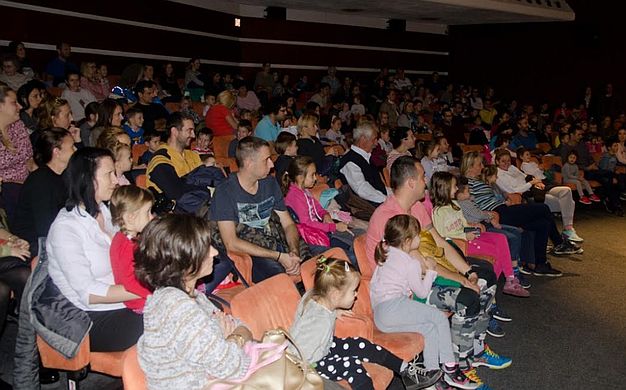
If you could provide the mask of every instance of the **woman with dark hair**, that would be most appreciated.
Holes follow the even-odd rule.
[[[12,230],[29,243],[33,255],[37,254],[37,239],[48,235],[49,228],[67,199],[67,190],[62,175],[76,149],[73,138],[66,129],[58,128],[51,128],[41,132],[36,144],[34,158],[38,169],[31,173],[25,181],[21,191]]]
[[[100,105],[97,112],[97,121],[90,134],[89,140],[83,140],[86,146],[95,146],[100,135],[105,129],[113,126],[116,127],[122,127],[123,116],[124,112],[123,107],[117,100],[106,98]]]
[[[182,93],[176,76],[174,67],[172,63],[169,62],[163,65],[163,74],[159,80],[162,90],[166,95],[162,100],[164,102],[179,102],[182,97]]]
[[[16,56],[18,60],[18,71],[30,78],[35,78],[35,74],[31,64],[29,60],[26,56],[26,50],[25,46],[22,42],[16,41],[11,41],[8,46],[8,51]]]
[[[65,206],[59,213],[50,228],[46,242],[49,275],[62,294],[78,308],[86,312],[94,323],[89,331],[91,351],[100,352],[122,351],[134,345],[143,331],[142,316],[126,308],[122,302],[139,297],[126,291],[123,286],[115,284],[109,255],[110,245],[115,231],[108,206],[104,203],[110,200],[117,183],[113,155],[107,150],[87,147],[79,150],[71,157],[65,173],[66,184],[68,189],[68,199]]]
[[[145,332],[137,344],[139,362],[145,374],[148,387],[153,390],[178,389],[200,389],[205,387],[211,379],[236,379],[244,377],[250,368],[251,360],[243,347],[245,343],[252,341],[251,332],[238,320],[219,311],[204,295],[197,292],[195,287],[198,280],[212,274],[214,257],[219,253],[211,244],[211,234],[209,222],[205,219],[183,214],[167,214],[162,217],[151,221],[143,230],[135,256],[135,273],[139,281],[155,292],[149,296],[144,307]]]
[[[21,105],[20,118],[31,134],[37,129],[37,119],[35,110],[39,108],[43,99],[42,90],[45,92],[45,85],[37,80],[31,80],[18,89],[17,93],[18,103]]]
[[[390,131],[390,139],[393,149],[388,155],[387,158],[386,166],[391,172],[391,166],[396,159],[402,156],[411,156],[411,149],[415,148],[415,137],[412,131],[407,127],[396,127]]]

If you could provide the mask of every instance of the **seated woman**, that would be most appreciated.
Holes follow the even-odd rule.
[[[390,131],[390,141],[393,147],[392,151],[388,153],[386,165],[387,169],[391,172],[391,166],[396,159],[401,156],[410,156],[411,154],[410,150],[415,148],[415,137],[412,131],[407,127],[396,127]]]
[[[68,199],[65,207],[61,210],[50,228],[46,244],[49,261],[49,275],[62,294],[77,307],[88,314],[93,323],[89,332],[91,351],[99,352],[122,351],[134,345],[143,331],[143,317],[126,308],[123,302],[139,297],[126,291],[123,286],[114,284],[109,252],[112,238],[115,233],[109,209],[105,203],[109,201],[117,183],[112,153],[104,149],[84,148],[77,151],[71,158],[65,173],[68,185]]]
[[[144,308],[145,332],[138,342],[138,360],[146,376],[148,388],[154,390],[188,389],[192,390],[205,388],[211,379],[240,379],[247,373],[251,360],[243,348],[244,344],[252,340],[251,332],[236,319],[219,311],[204,295],[197,293],[195,287],[198,280],[213,273],[213,261],[218,252],[211,245],[209,221],[189,215],[168,214],[150,222],[143,231],[135,258],[135,272],[140,282],[154,290],[154,294],[148,297]]]

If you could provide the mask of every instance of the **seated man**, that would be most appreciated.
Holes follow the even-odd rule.
[[[300,237],[295,224],[287,211],[279,185],[273,177],[268,176],[273,164],[271,160],[270,146],[268,142],[256,137],[246,137],[239,141],[236,153],[236,159],[239,170],[216,188],[210,211],[210,220],[216,222],[224,248],[219,248],[220,243],[216,242],[218,249],[225,249],[230,252],[238,252],[250,255],[253,259],[252,278],[255,283],[284,272],[290,275],[298,275],[300,267]]]
[[[524,147],[526,149],[531,151],[531,153],[536,154],[537,150],[537,140],[536,136],[534,132],[530,131],[529,126],[528,119],[524,117],[519,117],[517,124],[518,128],[518,132],[512,139],[510,145],[510,149],[516,150],[520,147]]]
[[[85,118],[85,109],[88,104],[97,101],[95,97],[88,89],[81,88],[80,83],[80,76],[77,71],[69,70],[66,76],[66,84],[67,88],[63,91],[61,97],[68,101],[72,112],[72,116],[75,121],[78,122]]]
[[[353,133],[354,142],[350,149],[340,160],[339,170],[340,174],[340,178],[343,183],[349,185],[350,189],[359,197],[377,206],[386,200],[387,195],[387,190],[378,170],[370,163],[371,153],[377,141],[377,131],[372,122],[365,122],[357,127]]]
[[[156,97],[156,86],[154,82],[150,80],[141,80],[135,85],[135,90],[138,100],[136,104],[132,107],[142,110],[144,119],[143,128],[146,133],[150,133],[155,131],[155,122],[158,120],[168,120],[169,114],[163,105],[153,102],[153,98]]]
[[[285,102],[272,102],[268,114],[263,117],[258,123],[254,131],[255,136],[269,142],[274,142],[281,130],[281,123],[285,118],[287,112],[287,108]]]

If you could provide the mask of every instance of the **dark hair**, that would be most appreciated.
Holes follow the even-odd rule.
[[[429,195],[433,205],[433,208],[442,207],[450,205],[455,211],[460,209],[453,202],[455,194],[451,195],[452,183],[457,179],[454,175],[448,172],[436,172],[432,174],[429,190]]]
[[[238,143],[236,151],[236,162],[238,167],[241,168],[243,167],[245,160],[249,159],[253,155],[261,148],[270,146],[268,142],[260,138],[252,136],[242,138]]]
[[[390,175],[391,179],[391,188],[395,190],[402,186],[409,178],[415,177],[419,174],[415,164],[419,162],[415,157],[411,156],[402,156],[397,158],[394,162],[391,167]]]
[[[468,179],[464,176],[460,176],[457,180],[457,185],[458,191],[457,189],[457,194],[463,192],[468,187],[469,183]]]
[[[71,136],[68,130],[62,128],[54,127],[52,128],[41,131],[34,146],[34,160],[39,167],[42,167],[51,161],[53,156],[53,150],[56,148],[60,148],[64,137]]]
[[[315,114],[316,109],[321,106],[319,104],[313,101],[310,101],[306,103],[304,112],[302,113],[310,113]]]
[[[89,120],[90,115],[95,114],[97,115],[98,113],[99,108],[100,104],[95,101],[91,102],[85,106],[85,115],[86,121]]]
[[[80,73],[77,69],[70,67],[66,67],[65,76],[65,80],[68,81],[69,81],[69,77],[72,75],[77,75],[79,78],[80,80]]]
[[[153,290],[162,287],[174,287],[187,292],[185,286],[185,277],[197,274],[201,269],[211,248],[211,230],[208,220],[187,214],[166,214],[151,221],[144,229],[134,254],[135,274],[139,281]]]
[[[171,128],[175,128],[179,130],[182,129],[184,120],[189,120],[193,122],[193,118],[190,113],[179,112],[175,112],[170,115],[166,125],[165,134],[165,140],[169,139],[171,136]]]
[[[16,54],[18,46],[20,45],[25,46],[22,41],[11,41],[7,47],[10,53]]]
[[[269,114],[273,114],[275,115],[279,113],[281,108],[285,107],[286,109],[286,104],[283,100],[275,99],[270,104],[269,109],[267,113]]]
[[[495,142],[496,147],[500,147],[501,146],[505,143],[503,142],[509,142],[509,144],[511,140],[511,136],[507,134],[499,134],[496,139],[496,144]]]
[[[30,105],[28,99],[29,96],[33,90],[37,89],[45,91],[47,87],[43,83],[37,80],[30,80],[19,88],[17,92],[17,98],[19,103],[22,107],[22,110],[26,110],[30,108]]]
[[[282,176],[279,181],[281,185],[281,189],[283,193],[283,196],[287,194],[291,183],[296,183],[296,178],[301,175],[305,175],[308,167],[312,164],[314,164],[314,160],[309,156],[296,156],[290,163],[287,169]]]
[[[140,93],[144,94],[144,89],[153,87],[156,84],[151,80],[140,80],[135,86],[134,91],[138,98],[139,94]]]
[[[96,201],[95,196],[95,178],[97,169],[100,164],[101,160],[108,157],[113,161],[116,161],[111,151],[99,148],[85,147],[74,153],[71,158],[64,174],[65,183],[68,190],[68,197],[65,207],[68,211],[83,204],[88,214],[95,218],[99,212],[99,206]]]
[[[507,156],[511,157],[511,153],[506,149],[498,149],[495,154],[494,159],[495,162],[499,161],[503,156]]]
[[[112,126],[112,120],[116,107],[121,107],[123,113],[123,106],[114,99],[107,98],[102,101],[98,109],[98,119],[95,127],[107,127]]]
[[[393,129],[392,129],[390,133],[390,141],[394,149],[398,148],[402,143],[403,140],[407,138],[409,133],[411,130],[407,127],[397,127]]]
[[[253,130],[251,121],[245,119],[241,119],[239,122],[237,127],[243,127],[247,129],[251,134]]]
[[[130,118],[135,115],[139,114],[143,114],[143,111],[137,107],[133,106],[128,109],[125,114],[126,118]]]
[[[200,135],[206,135],[210,138],[212,137],[214,133],[213,130],[207,127],[201,127],[197,132],[197,137],[200,137]]]
[[[160,134],[157,132],[149,132],[144,134],[144,141],[147,142],[151,141],[153,138],[157,138],[161,139],[161,134]]]
[[[288,147],[294,142],[296,142],[296,136],[291,133],[285,131],[281,131],[278,135],[274,144],[275,151],[280,155],[283,155]]]
[[[399,214],[389,219],[385,225],[383,239],[376,245],[375,250],[374,257],[378,265],[384,264],[387,258],[387,247],[392,246],[398,248],[408,239],[412,239],[420,233],[421,227],[419,221],[411,215],[405,214]]]

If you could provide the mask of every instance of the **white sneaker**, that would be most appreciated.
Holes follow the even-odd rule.
[[[574,228],[566,230],[563,231],[563,233],[564,237],[568,239],[569,241],[573,242],[580,243],[584,241],[584,239],[577,235],[577,234]]]

